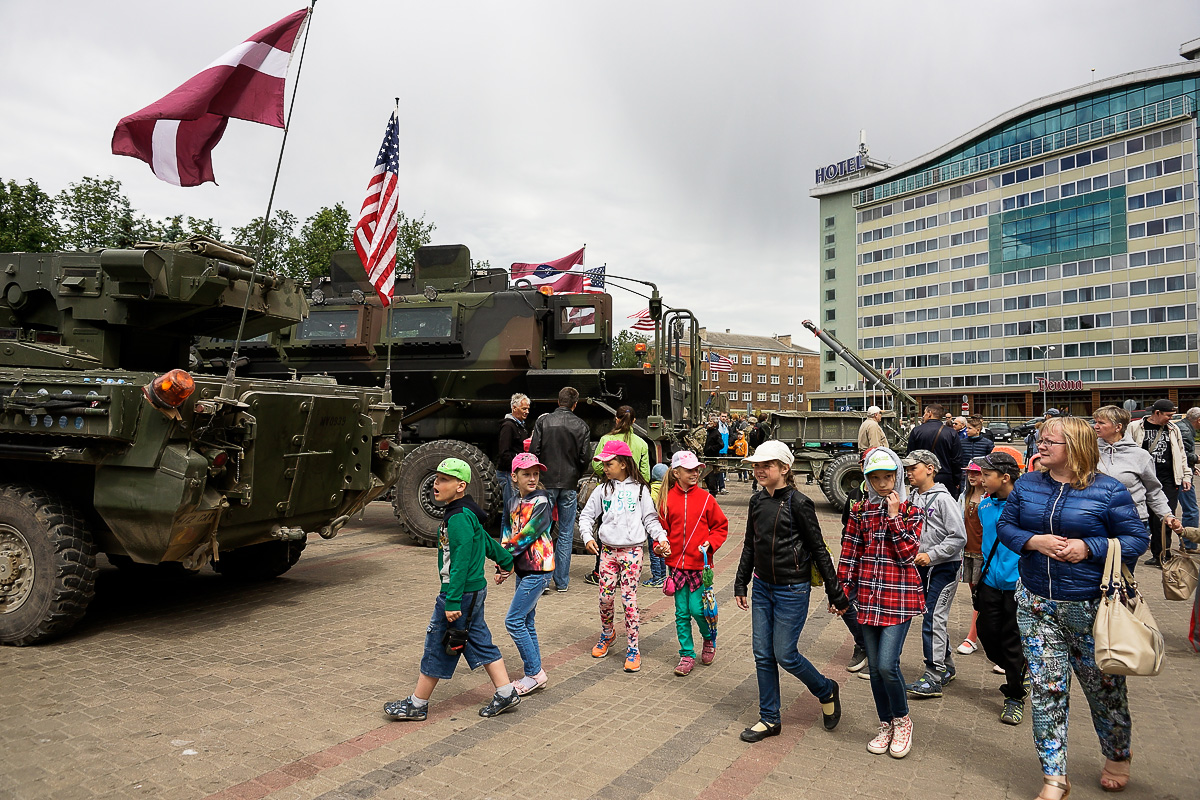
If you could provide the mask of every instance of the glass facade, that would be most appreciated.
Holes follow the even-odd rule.
[[[989,222],[990,269],[992,273],[1001,273],[1126,253],[1126,236],[1125,187],[1121,186],[992,215]]]

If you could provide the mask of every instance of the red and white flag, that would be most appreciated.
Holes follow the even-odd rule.
[[[368,277],[385,307],[391,303],[394,285],[398,218],[398,120],[395,111],[390,117],[353,236],[354,245]]]
[[[257,33],[219,58],[195,76],[156,102],[120,121],[113,135],[111,152],[144,160],[160,180],[179,186],[195,186],[215,181],[210,153],[223,136],[229,117],[279,127],[285,126],[283,105],[285,80],[293,49],[308,15],[308,8],[296,12]]]
[[[550,286],[555,293],[581,293],[585,291],[585,275],[581,272],[574,274],[568,271],[583,267],[585,247],[566,256],[552,261],[540,263],[512,263],[510,270],[513,281],[523,278],[527,280],[536,288],[546,285]]]
[[[650,313],[648,309],[642,309],[626,318],[637,320],[629,326],[632,330],[650,331],[654,331],[656,326],[655,321],[650,318]]]

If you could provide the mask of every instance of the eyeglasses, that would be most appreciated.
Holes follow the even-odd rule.
[[[1039,442],[1039,447],[1043,444],[1050,446],[1065,446],[1066,442],[1064,441],[1056,441],[1043,438]]]

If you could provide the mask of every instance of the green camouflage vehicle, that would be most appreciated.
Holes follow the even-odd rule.
[[[635,409],[640,434],[652,444],[660,460],[669,457],[698,416],[701,399],[695,383],[699,354],[698,326],[689,311],[650,306],[657,319],[656,346],[644,365],[631,369],[613,369],[613,300],[607,293],[545,294],[524,282],[511,283],[506,269],[473,270],[468,249],[461,245],[419,247],[413,273],[397,277],[392,306],[382,307],[354,252],[336,253],[328,277],[311,291],[311,316],[294,327],[242,347],[249,361],[240,374],[277,378],[290,374],[331,376],[341,385],[383,386],[390,358],[392,384],[407,403],[403,424],[405,452],[392,504],[402,529],[419,543],[433,545],[441,514],[432,497],[433,470],[443,457],[457,456],[473,466],[472,496],[493,516],[501,509],[495,466],[499,425],[516,391],[532,398],[529,431],[538,414],[554,410],[562,387],[574,386],[582,395],[576,411],[590,425],[596,438],[611,429],[616,407],[627,404]],[[199,347],[202,358],[221,364],[229,355],[229,344],[205,339]],[[680,355],[686,345],[694,364]]]
[[[0,643],[26,645],[63,633],[80,619],[93,595],[98,552],[117,565],[168,563],[195,571],[211,561],[218,573],[245,580],[282,575],[296,562],[310,532],[331,538],[352,514],[395,482],[399,460],[393,455],[400,414],[387,392],[313,382],[191,376],[185,371],[195,335],[235,338],[244,303],[249,302],[246,335],[254,338],[300,322],[308,309],[302,290],[289,279],[253,274],[248,257],[207,240],[180,245],[51,254],[0,254],[4,290],[0,296]]]

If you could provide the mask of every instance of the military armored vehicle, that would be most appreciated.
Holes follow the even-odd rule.
[[[243,347],[249,361],[240,374],[276,378],[291,374],[332,376],[342,385],[382,386],[390,362],[392,383],[407,404],[403,422],[404,452],[393,503],[401,528],[419,543],[433,545],[442,512],[432,499],[433,468],[446,456],[460,457],[473,466],[472,496],[490,513],[498,513],[501,501],[495,470],[498,430],[513,393],[522,392],[532,399],[529,431],[538,415],[556,408],[559,389],[571,385],[582,394],[576,413],[589,423],[596,438],[611,429],[616,407],[627,404],[635,408],[640,434],[668,459],[699,414],[701,399],[694,381],[699,374],[699,328],[689,311],[663,308],[657,299],[649,306],[657,326],[654,344],[641,367],[613,369],[612,337],[615,329],[611,296],[602,293],[546,294],[523,281],[511,282],[506,269],[473,270],[468,248],[462,245],[419,247],[413,273],[396,277],[393,304],[383,308],[353,251],[334,254],[330,276],[312,290],[310,317],[290,329]],[[228,358],[229,344],[205,339],[198,349],[205,360]]]
[[[200,239],[180,246],[38,254],[0,253],[0,643],[26,645],[63,633],[80,619],[93,595],[98,552],[116,565],[167,563],[195,571],[211,561],[218,573],[243,580],[282,575],[296,562],[310,532],[332,537],[351,515],[394,483],[399,465],[393,451],[400,415],[386,391],[310,382],[192,376],[184,370],[195,335],[235,338],[244,305],[248,305],[245,334],[255,338],[301,322],[308,308],[302,289],[289,279],[257,274],[245,254]]]

